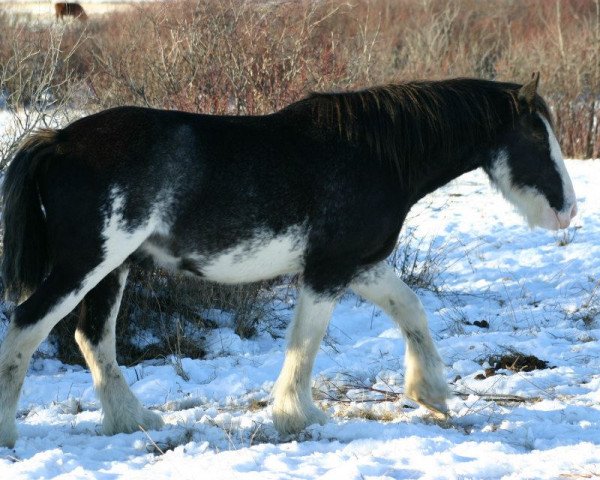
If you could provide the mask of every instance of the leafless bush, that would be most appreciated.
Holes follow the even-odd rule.
[[[78,74],[74,69],[74,58],[86,39],[84,32],[66,35],[64,30],[52,29],[39,32],[31,31],[22,26],[9,27],[6,16],[0,16],[0,27],[6,27],[1,49],[0,76],[0,102],[3,110],[10,113],[9,125],[3,129],[3,134],[0,140],[0,171],[4,168],[15,148],[22,138],[37,128],[54,126],[65,123],[76,114],[73,110],[77,96],[85,87],[86,76]]]
[[[339,32],[328,31],[323,25],[350,7],[340,3],[302,1],[298,2],[265,3],[236,0],[211,2],[201,1],[171,4],[144,6],[132,14],[119,14],[105,23],[109,34],[97,36],[91,53],[97,66],[93,84],[103,107],[124,102],[213,113],[254,114],[271,112],[302,96],[310,89],[328,88],[336,84],[351,85],[355,79],[348,77],[345,61],[333,50],[344,47]],[[364,47],[361,54],[369,55],[369,47]]]
[[[388,259],[388,263],[393,266],[406,284],[413,288],[428,290],[439,294],[439,283],[440,277],[444,271],[445,259],[448,252],[448,245],[438,245],[435,240],[431,241],[423,248],[423,241],[415,237],[413,229],[409,228],[404,230],[399,239],[397,247]]]
[[[350,3],[344,0],[265,2],[250,0],[189,0],[176,2],[145,4],[91,21],[86,27],[72,26],[66,29],[31,27],[13,22],[5,15],[0,15],[3,38],[0,48],[0,63],[6,71],[0,85],[10,94],[15,105],[29,102],[28,98],[51,90],[56,97],[66,97],[72,82],[83,82],[88,111],[126,103],[209,113],[252,114],[269,113],[304,95],[307,91],[349,88],[409,79],[472,76],[522,82],[538,69],[542,74],[542,89],[556,115],[556,123],[565,155],[586,158],[600,156],[600,0],[534,0],[529,2],[462,0],[454,2],[439,0],[373,0]],[[20,96],[14,93],[15,65],[27,66],[32,89]],[[52,82],[38,74],[32,63],[54,67]],[[85,27],[85,41],[77,40]],[[50,63],[39,60],[45,55]]]
[[[593,278],[589,278],[591,285],[582,289],[584,296],[584,300],[572,311],[564,313],[571,322],[582,321],[586,327],[591,328],[595,326],[600,318],[600,280],[596,280]]]
[[[542,70],[543,88],[555,116],[556,126],[563,150],[566,155],[577,158],[590,158],[600,156],[600,140],[598,125],[600,118],[600,0],[572,0],[566,1],[557,0],[545,2],[533,2],[536,7],[527,18],[510,24],[510,41],[500,62],[500,69],[508,76],[519,77],[525,68]]]
[[[288,290],[274,289],[274,282],[262,282],[240,285],[221,285],[179,275],[166,274],[160,270],[135,267],[132,271],[124,293],[117,323],[117,350],[119,363],[129,365],[146,359],[191,357],[202,358],[205,354],[205,335],[207,330],[229,325],[242,339],[254,336],[259,328],[267,328],[269,324],[280,319],[276,304],[278,300],[285,300]],[[84,363],[73,338],[79,315],[79,307],[64,321],[59,323],[52,332],[51,339],[57,348],[59,358],[66,363]],[[229,319],[222,321],[215,320],[215,316]]]

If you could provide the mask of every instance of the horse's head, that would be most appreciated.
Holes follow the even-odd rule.
[[[516,96],[518,114],[512,126],[500,136],[498,143],[490,160],[485,169],[492,181],[509,201],[521,212],[531,226],[538,226],[553,230],[568,227],[577,210],[576,198],[572,183],[565,166],[560,147],[553,130],[549,111],[545,103],[537,93],[539,74],[535,74],[531,81],[520,88]]]

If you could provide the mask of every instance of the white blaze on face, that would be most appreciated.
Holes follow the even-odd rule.
[[[545,195],[534,187],[522,186],[515,186],[511,180],[511,172],[508,160],[508,153],[505,149],[499,151],[490,172],[491,177],[506,199],[516,207],[519,212],[523,215],[531,227],[537,226],[552,230],[568,227],[571,220],[577,212],[576,199],[572,183],[565,166],[559,144],[547,120],[541,114],[540,117],[547,129],[551,157],[561,178],[564,198],[563,208],[559,211],[551,207]]]
[[[568,228],[570,221],[577,213],[577,206],[576,197],[572,182],[569,175],[564,162],[560,146],[556,137],[548,121],[543,115],[539,115],[547,130],[551,156],[556,166],[558,172],[562,180],[563,188],[564,202],[562,210],[556,213],[557,219],[559,223],[559,228]]]
[[[508,162],[509,156],[507,150],[500,150],[497,155],[490,173],[493,182],[507,200],[516,207],[519,212],[527,221],[530,227],[539,226],[552,229],[556,229],[556,220],[554,211],[550,206],[545,196],[541,194],[538,190],[532,187],[518,187],[514,185],[511,180],[511,171]]]

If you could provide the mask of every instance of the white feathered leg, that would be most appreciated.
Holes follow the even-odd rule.
[[[115,334],[116,321],[128,272],[128,268],[113,272],[84,299],[85,315],[81,320],[75,335],[76,340],[91,371],[95,388],[103,409],[103,430],[106,435],[139,431],[141,427],[148,430],[158,429],[164,424],[160,415],[144,408],[128,386],[116,361]],[[97,340],[92,340],[86,331],[92,328],[102,329]],[[106,301],[111,308],[105,312]]]
[[[47,277],[33,295],[15,310],[7,334],[0,347],[0,446],[14,447],[17,437],[15,417],[19,395],[33,353],[57,323],[76,307],[83,297],[106,272],[101,265],[78,282],[72,282],[78,287],[65,294],[63,290],[61,279],[62,272],[57,273],[57,269]],[[22,325],[15,319],[20,315]]]
[[[319,296],[306,286],[300,290],[294,318],[290,331],[287,350],[282,370],[274,388],[273,418],[275,427],[282,434],[297,433],[307,426],[315,423],[324,424],[328,418],[326,414],[314,405],[311,390],[311,374],[315,358],[329,322],[335,303],[334,299]]]
[[[431,410],[439,416],[445,418],[447,414],[446,398],[448,394],[447,387],[443,373],[443,364],[431,337],[428,328],[426,315],[423,307],[417,296],[396,274],[393,268],[382,262],[361,275],[351,284],[351,288],[358,294],[380,307],[392,317],[401,329],[406,340],[405,371],[405,392],[407,396]]]

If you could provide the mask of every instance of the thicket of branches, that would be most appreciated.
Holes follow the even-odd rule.
[[[509,81],[526,81],[534,71],[541,71],[541,91],[550,103],[565,156],[580,158],[600,157],[600,0],[533,0],[521,3],[510,0],[350,0],[267,2],[254,0],[194,0],[136,5],[129,10],[93,17],[86,24],[74,21],[65,25],[0,14],[0,108],[14,112],[15,125],[0,143],[0,167],[4,166],[18,140],[35,127],[63,123],[71,117],[118,105],[131,104],[209,113],[260,114],[272,112],[314,90],[346,89],[407,80],[470,76]],[[242,333],[251,334],[257,318],[265,314],[265,289],[257,285],[234,290],[194,285],[199,295],[184,294],[174,303],[157,292],[176,287],[158,271],[149,275],[137,272],[125,296],[122,318],[136,311],[147,318],[161,312],[200,322],[198,304],[237,310]],[[182,337],[179,327],[164,331],[170,351],[180,352]],[[177,285],[178,291],[190,292],[193,287]]]
[[[86,25],[76,21],[64,28],[19,21],[0,14],[0,29],[4,36],[0,46],[0,81],[11,106],[25,105],[42,92],[50,92],[58,99],[76,100],[81,109],[94,110],[116,105],[133,104],[215,113],[256,114],[272,112],[312,90],[343,89],[420,78],[445,78],[455,76],[469,76],[525,82],[533,71],[542,71],[542,91],[553,106],[565,156],[587,158],[600,156],[598,125],[600,110],[600,0],[534,0],[522,3],[511,0],[353,0],[297,0],[285,2],[265,2],[253,0],[194,0],[178,2],[152,3],[93,18]]]

